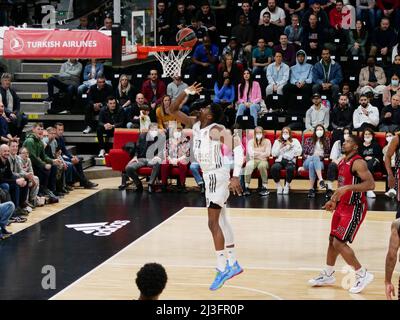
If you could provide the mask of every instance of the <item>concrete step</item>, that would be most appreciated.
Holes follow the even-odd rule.
[[[83,134],[80,130],[79,132],[73,131],[74,132],[68,131],[70,132],[64,132],[64,136],[67,143],[88,143],[92,144],[94,143],[98,143],[96,133]],[[109,143],[113,143],[113,138],[109,138]]]
[[[34,73],[59,73],[62,63],[57,62],[51,63],[29,63],[25,62],[21,64],[21,72]]]
[[[21,104],[21,112],[23,112],[27,114],[44,114],[46,113],[48,109],[48,105],[47,105],[42,102],[30,102],[22,101]]]
[[[93,166],[94,162],[93,157],[93,155],[78,155],[78,156],[83,158],[82,165],[82,166],[84,170]]]
[[[32,92],[37,93],[46,92],[48,91],[48,87],[47,82],[14,82],[13,85],[13,89],[18,92]]]
[[[67,145],[66,147],[67,151],[69,151],[72,155],[76,155],[77,153],[77,147],[74,145]]]
[[[18,81],[39,81],[37,80],[45,81],[50,77],[56,75],[58,75],[58,73],[15,73],[14,75],[14,79]]]
[[[26,92],[22,91],[17,92],[18,95],[22,101],[42,101],[48,97],[48,95],[47,88],[46,90],[41,92],[35,91]],[[15,83],[14,84],[15,86]]]
[[[84,115],[61,114],[45,114],[36,112],[32,112],[27,114],[28,115],[28,119],[34,122],[43,121],[52,121],[56,122],[58,121],[62,122],[71,121],[84,121]]]
[[[112,168],[108,167],[100,166],[94,166],[84,170],[85,174],[86,177],[91,180],[98,179],[108,178],[119,177],[122,175],[119,171],[113,171]]]

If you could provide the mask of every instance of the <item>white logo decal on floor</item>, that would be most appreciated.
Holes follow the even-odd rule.
[[[86,234],[92,234],[95,236],[108,236],[126,225],[131,222],[128,220],[117,220],[109,224],[107,223],[109,222],[90,223],[80,224],[74,224],[66,225],[67,228],[71,228],[76,230],[77,231],[83,232]]]

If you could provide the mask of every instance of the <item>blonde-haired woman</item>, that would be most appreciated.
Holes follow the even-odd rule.
[[[135,94],[133,88],[130,83],[129,80],[128,76],[126,74],[122,74],[119,79],[119,83],[116,92],[116,97],[119,103],[119,104],[124,110],[131,105],[132,101],[136,100],[135,99]]]

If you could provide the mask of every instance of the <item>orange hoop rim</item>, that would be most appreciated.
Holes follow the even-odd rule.
[[[151,52],[165,52],[173,50],[176,51],[181,51],[192,50],[192,47],[176,46],[139,46],[138,44],[137,49],[137,58],[139,59],[143,59],[147,58],[148,54]]]

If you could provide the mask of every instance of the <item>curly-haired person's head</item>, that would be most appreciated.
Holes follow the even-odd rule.
[[[136,281],[137,286],[141,294],[139,300],[156,300],[165,288],[167,281],[167,276],[166,271],[163,266],[157,263],[147,263],[138,271]]]

